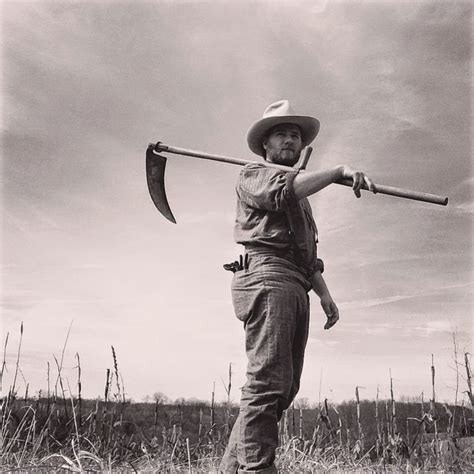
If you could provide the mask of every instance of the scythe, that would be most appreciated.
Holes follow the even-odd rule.
[[[171,222],[176,223],[175,219],[168,202],[165,190],[165,185],[164,181],[167,158],[159,153],[163,152],[222,162],[244,166],[248,164],[258,163],[253,161],[218,155],[212,155],[207,153],[169,146],[159,142],[155,144],[151,143],[148,147],[146,153],[146,173],[149,192],[153,202],[162,215]],[[377,194],[382,194],[446,206],[449,198],[432,194],[376,184],[376,188]],[[286,171],[293,171],[297,170],[303,172],[306,166],[313,148],[308,146],[303,150],[299,161],[294,167],[290,167],[266,162],[258,162],[268,167],[280,169]],[[341,179],[336,183],[345,186],[352,187],[352,179]],[[368,187],[364,184],[363,189],[368,191]]]

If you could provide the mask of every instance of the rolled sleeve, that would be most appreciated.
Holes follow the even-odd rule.
[[[255,165],[251,164],[244,167],[239,176],[236,189],[239,198],[248,205],[255,208],[270,211],[284,211],[294,204],[296,200],[293,187],[293,182],[297,172],[287,172],[272,168],[265,167],[264,165]]]
[[[324,273],[324,263],[322,259],[317,258],[316,261],[316,267],[315,272],[318,271],[322,273],[320,274]]]

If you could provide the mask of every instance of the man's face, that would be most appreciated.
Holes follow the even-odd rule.
[[[291,124],[281,124],[272,128],[263,143],[263,147],[266,153],[265,161],[288,166],[292,166],[298,162],[302,148],[301,130],[297,125]]]

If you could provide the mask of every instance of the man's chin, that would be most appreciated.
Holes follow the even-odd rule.
[[[274,160],[275,163],[291,167],[295,165],[298,161],[298,157],[292,156],[288,156],[286,157],[278,157],[278,159],[276,161]]]

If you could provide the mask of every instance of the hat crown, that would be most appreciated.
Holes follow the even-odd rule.
[[[263,114],[262,118],[285,116],[295,115],[293,110],[288,100],[279,100],[269,105],[265,110]]]
[[[305,147],[310,144],[318,134],[320,126],[319,120],[311,116],[299,115],[295,114],[288,100],[284,99],[270,104],[265,110],[262,118],[253,124],[249,129],[247,133],[247,142],[251,150],[258,155],[265,156],[265,151],[262,144],[265,139],[266,135],[273,126],[291,123],[299,126],[301,133],[302,143]]]

